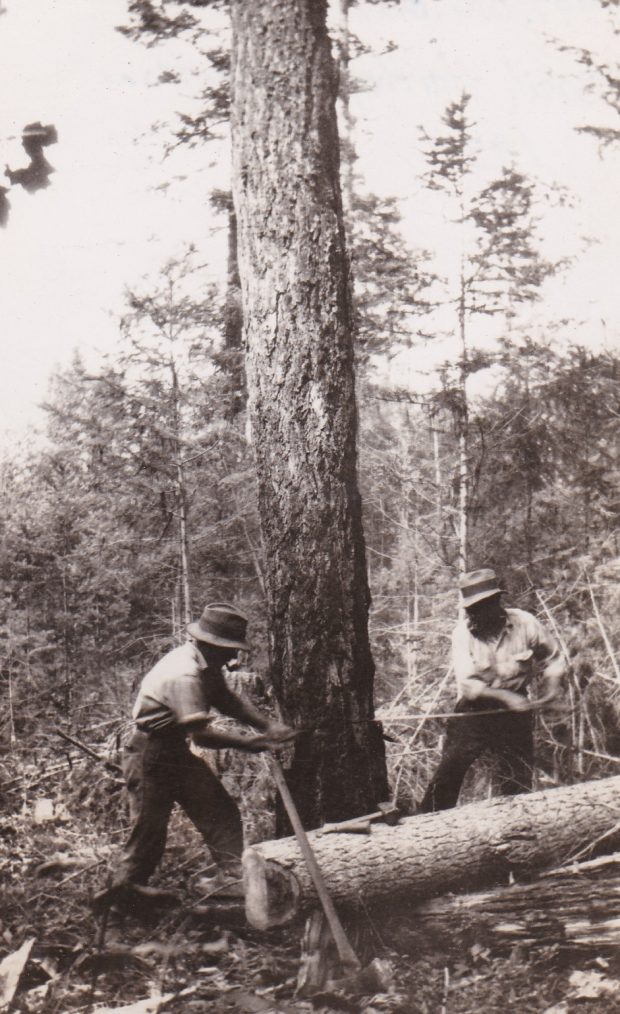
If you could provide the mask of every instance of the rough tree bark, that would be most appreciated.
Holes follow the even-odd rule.
[[[349,834],[310,835],[320,867],[334,901],[348,908],[404,901],[409,904],[454,891],[470,890],[507,881],[509,873],[521,878],[542,869],[562,865],[604,840],[609,849],[620,837],[617,802],[620,776],[515,797],[494,799],[437,813],[407,818],[394,828],[376,823],[369,836]],[[263,842],[245,850],[243,861],[246,890],[246,913],[250,923],[260,929],[288,922],[306,909],[317,905],[315,892],[294,839],[288,838],[277,841]]]
[[[232,195],[226,195],[225,205],[228,221],[228,244],[226,297],[224,308],[224,345],[220,361],[228,377],[230,386],[229,404],[226,415],[233,421],[245,407],[247,398],[243,346],[243,319],[237,246],[238,242],[237,220],[233,205]]]
[[[373,666],[367,632],[369,596],[356,466],[356,414],[349,286],[339,181],[339,155],[335,108],[337,83],[325,22],[326,0],[232,0],[233,33],[232,118],[233,152],[233,194],[239,229],[239,262],[242,286],[252,438],[257,460],[260,517],[264,544],[273,687],[286,719],[303,729],[286,775],[306,828],[367,811],[388,794],[381,730],[373,723]]]
[[[616,950],[620,944],[620,917],[617,910],[620,897],[620,853],[548,872],[529,884],[516,884],[487,892],[439,898],[421,904],[413,909],[410,920],[415,936],[415,950],[438,948],[463,952],[474,943],[492,945],[494,949],[511,949],[516,943],[537,947],[560,945],[572,949]]]

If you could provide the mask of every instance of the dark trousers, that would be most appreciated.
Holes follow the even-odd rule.
[[[474,761],[485,751],[493,753],[499,760],[499,794],[512,795],[530,791],[532,787],[533,759],[533,716],[531,712],[519,712],[507,710],[503,714],[485,715],[477,712],[494,709],[498,706],[488,701],[458,701],[455,710],[455,716],[447,720],[446,733],[441,761],[429,785],[419,808],[419,812],[433,812],[455,806],[467,771]]]
[[[232,861],[238,861],[243,849],[242,825],[238,807],[206,763],[190,751],[184,737],[177,733],[163,734],[147,734],[137,731],[124,752],[123,769],[129,795],[129,806],[133,826],[114,880],[115,884],[127,883],[146,884],[163,856],[169,819],[175,802],[179,804],[201,834],[215,862],[220,866]]]

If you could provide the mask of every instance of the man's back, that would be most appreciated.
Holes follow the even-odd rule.
[[[144,677],[133,710],[133,719],[142,731],[155,731],[207,716],[209,704],[201,676],[206,667],[200,652],[192,642],[186,642],[165,654]]]

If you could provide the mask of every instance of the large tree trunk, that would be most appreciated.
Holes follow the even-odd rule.
[[[239,256],[247,350],[247,372],[253,440],[257,461],[260,517],[265,551],[272,680],[285,718],[306,731],[299,736],[287,777],[306,828],[366,811],[387,794],[385,760],[381,731],[373,722],[373,667],[367,632],[369,596],[356,467],[356,414],[348,275],[339,184],[338,142],[335,111],[336,79],[325,23],[326,0],[233,0],[233,193],[239,228]]]
[[[437,813],[405,818],[398,826],[373,825],[371,835],[314,833],[310,837],[320,867],[334,901],[348,908],[399,902],[413,903],[453,891],[469,890],[503,882],[512,874],[521,878],[542,869],[562,865],[604,840],[609,849],[620,837],[617,807],[620,776],[514,797],[502,797]],[[261,929],[287,922],[317,902],[313,886],[293,837],[261,843],[245,850],[243,861],[246,886],[246,911],[249,922]]]

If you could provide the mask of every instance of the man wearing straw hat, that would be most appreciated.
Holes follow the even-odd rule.
[[[533,762],[533,710],[551,701],[557,696],[566,667],[558,645],[548,631],[532,614],[520,609],[504,607],[496,574],[491,568],[485,568],[463,574],[458,580],[464,617],[457,625],[452,635],[452,663],[457,686],[458,697],[454,716],[448,719],[441,761],[419,807],[419,812],[430,812],[455,807],[465,775],[472,764],[484,751],[490,751],[498,757],[500,792],[509,796],[531,790]],[[528,686],[539,672],[546,678],[546,693],[535,702],[528,699]]]
[[[169,819],[175,802],[179,804],[201,834],[224,878],[239,875],[239,861],[243,846],[242,826],[238,807],[209,766],[189,749],[188,739],[201,746],[213,749],[234,748],[254,753],[276,748],[294,736],[292,729],[263,715],[251,703],[228,688],[223,669],[243,650],[250,648],[246,640],[247,617],[230,603],[218,602],[206,606],[199,620],[187,627],[192,639],[168,652],[144,677],[132,714],[137,729],[125,752],[124,767],[133,826],[110,890],[129,889],[141,891],[163,856]],[[211,729],[211,707],[257,730],[260,734],[247,736]]]

